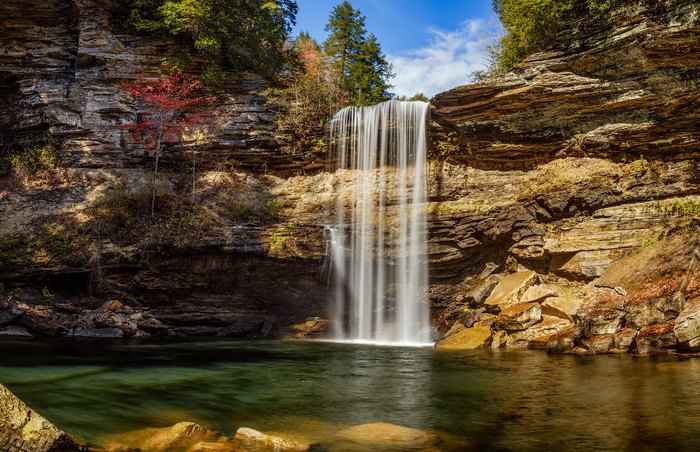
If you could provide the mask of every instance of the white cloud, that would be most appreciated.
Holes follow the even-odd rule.
[[[494,41],[494,35],[493,28],[487,28],[485,22],[481,20],[468,20],[457,30],[445,31],[431,28],[429,32],[432,36],[430,45],[420,48],[407,51],[401,54],[387,55],[387,59],[393,66],[393,71],[396,75],[392,82],[395,87],[391,90],[398,95],[412,95],[421,91],[429,97],[446,90],[467,83],[469,74],[476,70],[484,69],[487,63],[486,58],[488,45]]]

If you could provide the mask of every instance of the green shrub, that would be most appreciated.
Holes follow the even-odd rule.
[[[0,157],[0,176],[4,176],[15,175],[21,178],[28,178],[39,172],[56,168],[60,165],[60,161],[58,151],[51,145],[37,147],[27,148],[20,152]]]

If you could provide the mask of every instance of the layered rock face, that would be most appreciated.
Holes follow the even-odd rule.
[[[700,128],[698,119],[700,54],[697,43],[700,24],[699,5],[693,0],[629,2],[603,16],[584,15],[563,23],[558,48],[532,55],[512,72],[474,85],[462,86],[438,95],[433,100],[435,121],[459,149],[452,157],[476,166],[525,169],[559,156],[597,156],[618,161],[624,158],[699,158]]]
[[[448,348],[535,347],[583,353],[697,351],[696,310],[697,260],[700,217],[700,90],[700,10],[696,1],[625,2],[604,19],[575,18],[564,24],[560,47],[531,56],[511,73],[440,94],[432,100],[436,152],[454,163],[455,168],[472,167],[460,200],[455,202],[449,187],[454,169],[449,164],[442,167],[449,195],[437,193],[443,225],[434,230],[431,249],[445,259],[444,266],[453,270],[454,280],[433,286],[448,308],[437,316],[437,325],[447,333],[440,345]],[[455,296],[450,292],[461,275],[463,289]],[[451,258],[463,259],[464,265],[453,267]]]
[[[135,251],[129,247],[111,249],[117,259],[104,264],[104,285],[110,289],[96,297],[90,296],[92,270],[86,265],[64,265],[59,255],[40,262],[16,255],[13,245],[3,247],[7,259],[0,272],[8,290],[17,289],[6,306],[22,315],[9,315],[0,322],[1,334],[117,336],[143,336],[168,334],[272,337],[285,325],[322,314],[326,300],[326,280],[319,248],[323,249],[323,234],[314,223],[307,232],[302,226],[291,228],[266,190],[283,176],[302,172],[312,162],[289,154],[275,135],[275,124],[263,93],[270,83],[253,74],[240,74],[221,83],[216,92],[217,99],[212,116],[217,119],[207,138],[206,151],[197,155],[197,186],[205,191],[229,190],[218,198],[222,212],[233,212],[234,220],[223,218],[218,234],[192,244],[186,252],[123,259]],[[176,43],[123,34],[110,16],[111,2],[92,0],[11,0],[0,3],[0,109],[1,147],[15,150],[48,143],[57,148],[62,168],[44,181],[38,176],[19,186],[11,180],[0,187],[0,236],[30,233],[57,214],[76,219],[103,194],[118,185],[137,187],[149,184],[151,161],[129,146],[119,124],[134,122],[139,108],[121,86],[140,77],[158,77],[165,73],[164,58]],[[160,190],[172,196],[181,196],[181,185],[192,183],[180,168],[191,160],[191,155],[176,149],[164,159]],[[101,312],[106,296],[132,305],[108,314]],[[160,319],[156,325],[140,327],[141,319],[155,316]],[[254,209],[265,210],[263,219],[245,220]],[[52,293],[51,300],[37,293],[45,286]],[[307,236],[315,243],[309,248],[303,247]]]
[[[697,245],[700,199],[700,12],[696,1],[682,0],[671,2],[627,2],[602,21],[573,18],[564,24],[567,45],[532,56],[509,74],[442,93],[432,100],[433,157],[429,170],[429,244],[425,258],[429,260],[435,335],[446,348],[539,347],[555,351],[608,352],[698,351],[700,338],[697,322]],[[317,335],[326,329],[328,266],[323,225],[332,223],[339,184],[358,176],[350,171],[320,172],[318,162],[286,154],[275,138],[271,117],[259,92],[266,84],[252,76],[229,82],[223,89],[216,112],[224,119],[203,159],[203,169],[195,176],[199,202],[222,219],[224,227],[181,252],[139,255],[137,249],[115,246],[100,252],[115,257],[109,265],[72,267],[41,260],[14,260],[1,279],[19,290],[1,309],[0,334],[145,336],[166,334],[273,337],[293,323],[289,336]],[[77,218],[119,179],[132,186],[148,182],[147,165],[125,145],[116,124],[134,119],[137,108],[118,90],[122,81],[160,73],[160,58],[169,44],[114,32],[104,5],[92,1],[50,2],[11,0],[0,5],[2,21],[0,64],[0,102],[14,125],[4,143],[56,141],[68,161],[64,181],[5,188],[0,193],[0,231],[30,230],[51,214],[61,213]],[[175,172],[178,154],[165,167],[162,189],[181,196],[190,180]],[[85,295],[98,269],[110,290],[98,296]],[[41,294],[44,285],[58,294]]]

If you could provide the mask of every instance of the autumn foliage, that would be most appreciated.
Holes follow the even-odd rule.
[[[132,124],[125,124],[118,126],[128,133],[127,142],[143,151],[145,155],[152,157],[154,164],[153,191],[151,211],[153,216],[155,207],[156,187],[159,160],[167,146],[182,142],[185,135],[204,125],[206,109],[216,98],[194,95],[201,87],[200,81],[195,77],[179,73],[161,80],[139,79],[123,86],[123,90],[131,95],[137,100],[139,107],[136,121]]]

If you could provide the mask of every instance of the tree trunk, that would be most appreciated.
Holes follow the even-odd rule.
[[[155,204],[156,198],[157,180],[158,172],[159,154],[160,153],[156,152],[155,159],[154,173],[152,185],[151,216],[153,219],[155,216]]]

